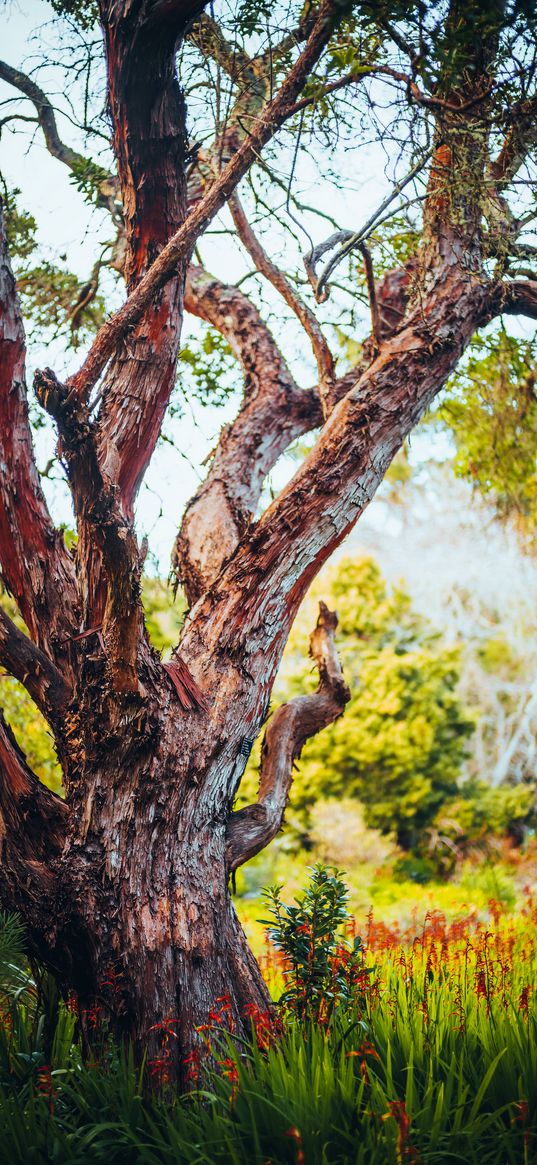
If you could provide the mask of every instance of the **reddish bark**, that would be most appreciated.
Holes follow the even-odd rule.
[[[60,532],[55,529],[50,518],[35,466],[28,414],[25,377],[25,337],[18,298],[7,252],[2,209],[0,204],[0,546],[2,550],[0,562],[3,581],[15,599],[34,640],[54,657],[65,659],[65,640],[76,624],[76,599],[73,564]]]

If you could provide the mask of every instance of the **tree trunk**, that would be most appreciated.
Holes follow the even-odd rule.
[[[74,987],[84,1008],[102,1007],[117,1033],[131,1037],[140,1051],[148,1046],[150,1059],[158,1059],[163,1021],[173,1021],[173,1075],[184,1076],[184,1060],[200,1041],[195,1028],[207,1023],[209,1015],[227,995],[234,1026],[245,1034],[249,1032],[248,1008],[268,1009],[269,995],[235,914],[229,890],[229,868],[226,858],[226,818],[212,819],[197,791],[222,779],[222,758],[211,761],[202,737],[210,730],[204,712],[178,717],[173,687],[163,678],[158,696],[164,717],[156,701],[140,720],[140,707],[122,708],[132,721],[117,750],[95,742],[80,781],[86,791],[78,806],[74,785],[69,796],[72,806],[69,836],[57,868],[59,889],[48,959],[60,966],[66,984]],[[187,720],[196,720],[189,733]]]
[[[24,880],[31,875],[31,907],[40,924],[30,936],[39,954],[78,996],[84,1010],[102,1008],[117,1035],[126,1035],[158,1065],[165,1024],[173,1030],[173,1057],[165,1065],[168,1076],[187,1082],[189,1068],[185,1061],[202,1039],[197,1029],[207,1024],[211,1011],[223,1008],[233,1028],[248,1037],[252,1012],[271,1009],[268,992],[235,913],[229,890],[230,873],[275,837],[281,826],[294,766],[305,740],[340,715],[349,696],[333,642],[338,618],[321,603],[318,623],[310,638],[310,653],[320,673],[318,690],[282,706],[272,718],[264,743],[258,803],[233,814],[232,806],[245,763],[241,705],[247,694],[251,704],[263,698],[262,689],[227,657],[221,658],[217,686],[204,699],[186,663],[178,657],[165,667],[144,643],[141,664],[142,694],[113,695],[107,687],[105,655],[98,636],[79,639],[80,695],[70,703],[66,715],[67,760],[65,774],[69,808],[49,794],[41,806],[36,832],[39,843],[20,852],[10,839],[18,833],[35,782],[7,741],[4,755],[0,752],[0,839],[5,885],[20,888],[19,907],[28,915]],[[46,825],[49,834],[40,837],[40,824]]]

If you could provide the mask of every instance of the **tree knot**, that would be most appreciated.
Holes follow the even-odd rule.
[[[53,369],[47,368],[35,372],[33,383],[37,398],[42,407],[51,415],[56,418],[69,395],[69,389],[59,381]]]

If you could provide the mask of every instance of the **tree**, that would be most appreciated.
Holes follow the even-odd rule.
[[[354,796],[364,804],[366,824],[387,833],[394,832],[401,846],[412,847],[446,800],[455,794],[473,724],[463,708],[456,688],[461,675],[458,649],[441,644],[430,625],[412,611],[409,596],[399,587],[389,593],[376,562],[370,557],[340,562],[330,578],[323,580],[330,601],[339,613],[340,650],[351,692],[345,715],[306,745],[293,790],[293,805],[301,809],[313,805],[318,797]],[[290,695],[307,685],[307,677],[296,659],[295,672],[285,686]]]
[[[0,402],[0,555],[3,583],[17,604],[28,634],[1,612],[0,662],[25,687],[49,722],[63,772],[64,801],[40,785],[5,724],[0,735],[1,904],[21,912],[39,955],[86,1000],[100,995],[116,1027],[142,1044],[162,1017],[175,1017],[178,1070],[216,997],[227,994],[238,1026],[250,1006],[267,1007],[267,992],[233,910],[228,881],[234,870],[269,843],[281,827],[294,761],[305,740],[340,715],[349,696],[333,649],[336,618],[323,606],[310,644],[320,687],[276,710],[266,730],[258,801],[236,812],[232,809],[247,751],[263,725],[275,675],[295,613],[313,577],[356,522],[404,440],[452,373],[476,331],[505,314],[537,316],[537,279],[515,271],[534,212],[524,194],[535,137],[535,29],[531,6],[504,2],[347,4],[340,0],[277,8],[248,0],[214,17],[196,0],[98,0],[114,161],[108,168],[62,141],[52,103],[34,78],[3,62],[0,76],[25,105],[8,105],[4,125],[31,116],[57,163],[66,166],[81,194],[110,219],[116,235],[72,306],[75,323],[96,293],[103,267],[122,272],[128,294],[122,306],[102,324],[77,371],[62,379],[48,367],[34,374],[36,401],[56,426],[76,522],[77,544],[71,551],[50,516],[33,456],[26,387],[24,326],[4,235],[0,260],[1,345]],[[145,549],[138,541],[133,519],[136,496],[157,442],[174,387],[183,308],[213,325],[227,341],[244,373],[244,395],[235,420],[224,428],[204,480],[184,514],[172,557],[175,574],[190,608],[174,657],[164,665],[148,642],[139,592]],[[282,183],[276,159],[304,152],[315,134],[344,127],[354,142],[372,135],[391,145],[397,183],[364,228],[339,230],[309,251],[303,296],[262,245],[257,232],[263,200],[255,176],[266,175],[270,194]],[[253,297],[202,269],[198,245],[225,204],[254,268],[299,319],[319,368],[316,387],[301,389]],[[322,320],[337,296],[335,269],[347,297],[367,288],[373,325],[353,368],[338,377]],[[388,213],[404,206],[414,218],[414,243],[399,266],[376,279],[369,238]],[[257,516],[263,479],[293,440],[320,428],[312,449],[278,496]],[[86,40],[88,59],[99,50],[90,34],[98,6],[55,0],[53,5]],[[214,97],[214,138],[207,133],[211,100],[206,101],[202,144],[188,139],[184,85],[194,106],[207,91]],[[342,273],[345,258],[360,255],[365,282]],[[250,217],[237,195],[252,183],[258,208]],[[90,107],[79,116],[80,137],[95,141]],[[299,200],[284,181],[286,203],[296,221]]]

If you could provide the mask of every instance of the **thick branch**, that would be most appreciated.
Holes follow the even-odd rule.
[[[68,809],[65,803],[42,785],[28,767],[11,731],[0,714],[0,863],[2,874],[0,881],[0,902],[4,909],[21,911],[32,936],[37,936],[38,945],[47,931],[54,926],[55,914],[54,894],[58,887],[53,869],[54,860],[62,851],[65,840]]]
[[[121,509],[114,473],[115,467],[112,456],[109,464],[102,465],[97,452],[94,427],[88,419],[86,406],[58,380],[50,369],[35,373],[34,384],[39,401],[56,421],[69,477],[79,536],[78,557],[82,567],[79,571],[82,585],[87,588],[83,597],[86,618],[93,624],[96,616],[95,604],[99,597],[94,593],[95,581],[87,563],[92,561],[95,548],[100,552],[106,583],[106,600],[102,617],[102,632],[114,687],[117,692],[137,692],[139,687],[137,664],[142,622],[140,595],[141,561],[133,528]]]
[[[188,311],[212,324],[228,340],[244,371],[244,403],[235,421],[223,431],[207,477],[189,504],[174,550],[173,565],[176,575],[185,587],[189,600],[192,604],[219,573],[224,561],[234,550],[256,507],[264,478],[290,441],[323,421],[318,393],[298,389],[272,335],[253,304],[235,287],[225,285],[198,267],[190,266],[185,292],[185,305]]]
[[[237,546],[255,512],[264,478],[288,446],[299,437],[323,424],[323,412],[318,388],[303,390],[297,387],[268,328],[253,305],[237,288],[225,285],[199,268],[190,267],[184,302],[190,312],[212,324],[228,340],[244,369],[245,383],[244,402],[236,420],[223,430],[208,475],[188,507],[174,548],[173,567],[192,605],[215,579]],[[404,267],[386,274],[376,288],[380,339],[389,338],[401,327],[406,310],[409,284],[414,275],[415,259],[411,259]],[[377,349],[373,338],[364,343],[359,364],[334,382],[328,405],[330,409],[349,391],[374,358]]]
[[[70,695],[70,690],[66,682],[49,657],[34,644],[13,622],[0,605],[0,665],[25,686],[29,694],[49,721],[56,726],[62,721]]]
[[[152,302],[157,293],[174,275],[178,265],[188,259],[197,239],[223,206],[262,148],[286,119],[289,106],[303,87],[312,68],[324,49],[337,22],[339,10],[335,0],[324,0],[312,32],[304,49],[287,76],[275,98],[268,104],[253,126],[251,132],[204,196],[194,208],[183,225],[172,237],[121,309],[102,327],[81,369],[69,381],[70,387],[82,396],[86,396],[106,366],[111,356],[130,328],[136,325]]]
[[[505,189],[516,175],[526,159],[528,152],[537,142],[537,95],[531,98],[514,104],[510,111],[510,127],[497,158],[490,164],[490,174],[499,193]]]
[[[514,315],[524,315],[533,319],[537,319],[537,280],[523,279],[514,279],[510,282],[501,284],[497,290],[497,307],[498,313],[504,313]]]
[[[351,694],[344,680],[334,641],[338,619],[321,601],[317,624],[310,638],[310,655],[319,670],[319,683],[316,693],[298,697],[277,709],[271,720],[263,742],[260,785],[257,802],[231,815],[227,826],[226,849],[227,867],[231,873],[265,847],[281,829],[286,805],[293,778],[293,766],[307,740],[340,717]]]
[[[311,580],[353,526],[374,495],[395,453],[453,371],[476,329],[494,315],[489,283],[454,264],[437,273],[436,281],[427,296],[393,337],[385,341],[377,358],[334,409],[315,446],[287,486],[246,535],[206,597],[196,605],[181,640],[181,654],[192,664],[201,653],[211,661],[213,653],[234,660],[247,651],[249,683],[259,684],[259,690],[246,689],[241,723],[253,737],[263,712],[263,693],[269,690],[294,616]],[[211,694],[212,664],[204,664],[204,691]],[[214,715],[218,715],[218,693],[215,687]]]
[[[184,99],[176,76],[175,57],[178,42],[202,4],[181,5],[172,2],[111,4],[102,2],[108,76],[108,94],[124,219],[124,273],[129,293],[135,289],[186,216],[185,162],[187,147]],[[124,344],[116,342],[99,415],[98,445],[103,461],[112,442],[117,465],[117,478],[126,510],[131,516],[135,497],[155,446],[175,380],[176,363],[182,320],[182,288],[185,265],[179,261],[166,287],[148,301],[143,322],[134,321]]]
[[[64,660],[66,638],[76,627],[76,588],[72,561],[60,533],[54,529],[41,488],[34,459],[25,384],[25,336],[15,282],[9,260],[0,204],[0,559],[0,568],[6,586],[15,599],[32,637],[51,658]]]

